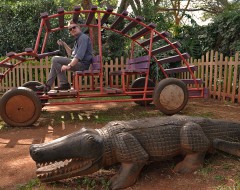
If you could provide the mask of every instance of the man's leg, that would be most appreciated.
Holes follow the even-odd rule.
[[[46,83],[48,86],[52,86],[54,83],[57,76],[61,85],[66,84],[68,84],[68,81],[66,76],[66,72],[62,72],[61,69],[63,65],[66,65],[70,63],[71,61],[72,60],[66,57],[56,56],[54,56],[51,61],[52,63],[50,72]]]
[[[88,70],[90,66],[91,63],[87,63],[83,62],[85,63],[81,62],[78,62],[76,65],[71,68],[71,71],[81,71]]]

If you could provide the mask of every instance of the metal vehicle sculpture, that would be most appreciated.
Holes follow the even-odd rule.
[[[93,29],[97,29],[98,37],[97,36],[99,53],[94,58],[92,68],[82,72],[78,71],[73,74],[73,86],[71,90],[62,92],[53,90],[46,94],[37,91],[35,86],[41,84],[37,81],[30,81],[26,83],[21,87],[12,88],[3,95],[0,101],[0,114],[3,120],[8,124],[12,126],[25,126],[32,125],[40,116],[41,110],[43,106],[86,104],[94,103],[115,102],[135,102],[141,105],[145,105],[149,104],[153,101],[156,107],[162,112],[168,115],[176,114],[183,109],[187,103],[189,98],[197,98],[204,97],[204,90],[200,85],[203,81],[194,77],[194,72],[198,67],[189,64],[186,59],[190,57],[188,53],[182,53],[177,49],[181,46],[179,42],[170,42],[168,38],[169,32],[157,32],[155,23],[145,24],[142,17],[133,18],[128,16],[128,12],[124,11],[120,14],[114,13],[112,7],[105,10],[98,10],[96,6],[92,6],[91,10],[81,10],[79,6],[75,6],[73,11],[66,11],[62,8],[59,8],[57,13],[49,16],[46,12],[41,14],[41,21],[34,49],[26,47],[25,52],[19,53],[11,52],[7,53],[7,58],[0,62],[0,67],[4,67],[7,69],[2,73],[0,73],[0,83],[11,70],[24,62],[32,60],[38,60],[50,56],[55,55],[60,51],[45,52],[48,37],[51,33],[68,28],[64,25],[65,17],[70,15],[74,20],[78,20],[80,14],[87,14],[85,22],[79,25],[82,27],[87,27],[91,40],[93,37]],[[103,80],[104,77],[103,72],[102,29],[111,31],[130,39],[131,43],[131,56],[124,69],[119,71],[114,71],[109,73],[111,83],[113,76],[120,76],[122,84],[121,87],[105,86]],[[80,76],[99,77],[99,87],[95,86],[93,77],[91,88],[88,92],[81,90],[79,79]],[[150,63],[158,64],[158,67],[163,74],[165,78],[157,83],[152,81],[149,77]],[[164,69],[163,65],[167,63],[173,63],[181,60],[187,66],[168,69]],[[171,74],[180,73],[183,72],[189,72],[192,79],[182,79],[170,78]],[[146,52],[145,56],[133,58],[133,54],[135,46],[139,46]],[[128,77],[133,74],[138,74],[142,76],[129,84]],[[168,51],[172,52],[176,55],[160,58]],[[50,21],[58,19],[58,26],[54,26]],[[154,49],[156,45],[160,40],[163,45]],[[132,29],[140,28],[137,32],[132,34]],[[53,101],[60,99],[69,99],[69,101]],[[38,51],[40,42],[42,42],[40,54]],[[194,85],[194,87],[187,87],[188,83]],[[101,97],[114,97],[111,99],[104,99]],[[126,96],[124,99],[114,98]],[[113,22],[108,21],[111,16]]]

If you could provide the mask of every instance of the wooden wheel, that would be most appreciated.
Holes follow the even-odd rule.
[[[181,111],[186,105],[188,101],[188,92],[186,84],[180,80],[173,78],[168,78],[161,81],[160,81],[154,90],[153,96],[153,100],[155,105],[159,110],[165,114],[170,115],[176,114],[177,113]]]
[[[139,91],[139,90],[143,91],[144,89],[146,79],[145,77],[142,77],[135,79],[131,86],[131,91]],[[148,100],[150,101],[134,101],[135,103],[140,105],[142,106],[149,105],[152,101]],[[155,86],[154,82],[152,80],[148,79],[148,89],[152,88],[152,90]],[[132,95],[133,100],[134,99],[138,99],[143,98],[143,95]],[[152,98],[152,94],[148,94],[147,97],[148,98]]]
[[[19,127],[32,125],[40,116],[42,107],[41,102],[39,98],[36,94],[35,92],[28,88],[24,87],[17,87],[19,88],[14,88],[6,92],[2,97],[0,101],[0,114],[4,122],[11,126]]]

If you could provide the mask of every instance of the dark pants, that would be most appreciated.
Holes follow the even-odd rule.
[[[54,56],[51,61],[52,65],[51,64],[51,68],[46,84],[50,86],[52,86],[54,83],[57,76],[58,78],[61,86],[63,84],[67,84],[68,82],[66,74],[66,71],[62,72],[61,69],[63,65],[68,65],[71,61],[71,59],[66,57],[58,56]],[[73,66],[70,70],[73,71],[80,71],[87,70],[89,69],[90,63],[86,63],[78,62],[77,64]]]

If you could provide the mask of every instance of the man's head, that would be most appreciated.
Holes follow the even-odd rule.
[[[72,36],[77,37],[81,32],[80,26],[75,22],[72,20],[71,19],[68,23],[68,28],[69,32]]]

